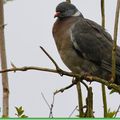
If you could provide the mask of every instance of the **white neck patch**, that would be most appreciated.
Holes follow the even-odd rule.
[[[73,15],[71,16],[76,16],[76,17],[81,15],[80,11],[78,11]]]

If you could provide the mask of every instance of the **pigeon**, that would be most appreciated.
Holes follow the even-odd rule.
[[[56,8],[56,12],[54,16],[56,18],[57,18],[53,26],[52,33],[59,53],[61,58],[64,63],[73,73],[80,74],[86,74],[99,77],[108,81],[111,81],[112,75],[112,53],[113,41],[111,35],[100,25],[95,22],[84,17],[80,11],[76,8],[76,6],[68,2],[63,2],[59,4],[58,4]],[[115,70],[116,77],[114,81],[115,84],[120,85],[120,47],[118,46],[117,45],[116,54],[116,72]]]

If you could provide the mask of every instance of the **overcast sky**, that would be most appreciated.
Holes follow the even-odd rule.
[[[4,5],[5,15],[5,24],[7,24],[5,30],[5,34],[7,55],[7,59],[8,67],[11,68],[11,62],[15,64],[17,67],[28,66],[38,66],[42,67],[55,68],[54,66],[44,53],[40,50],[39,46],[43,46],[64,70],[68,70],[66,66],[65,66],[60,58],[55,45],[54,40],[52,36],[52,26],[55,21],[54,17],[55,9],[56,5],[64,0],[14,0],[13,2],[9,2]],[[15,106],[23,106],[26,115],[30,117],[48,117],[49,113],[49,109],[42,97],[41,92],[43,93],[49,103],[51,105],[53,92],[58,89],[65,87],[71,83],[71,78],[65,76],[61,77],[61,76],[57,74],[38,71],[26,71],[28,72],[23,72],[9,73],[10,101],[10,117],[15,117]],[[77,105],[77,95],[75,86],[61,94],[56,95],[54,104],[53,115],[56,117],[68,117],[69,115]],[[101,24],[100,7],[100,0],[71,0],[83,14],[85,17],[97,22],[97,23]],[[116,2],[116,0],[106,0],[106,30],[113,36],[114,17]],[[101,84],[92,83],[93,88],[94,106],[95,116],[99,117],[102,116],[103,112],[101,93]],[[108,107],[112,110],[116,110],[120,103],[120,96],[117,94],[108,95],[110,91],[107,91]],[[83,95],[85,100],[86,95],[86,91],[83,86]],[[117,37],[120,43],[120,29]],[[73,117],[78,114],[77,110],[73,115]],[[2,93],[0,91],[0,96],[2,100]],[[0,100],[0,107],[2,107],[2,103]],[[0,87],[2,92],[2,88],[0,83]]]

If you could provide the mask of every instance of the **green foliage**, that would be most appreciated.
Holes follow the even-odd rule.
[[[116,115],[116,111],[112,111],[111,112],[110,107],[107,112],[107,118],[112,118]]]
[[[26,118],[29,117],[24,114],[24,108],[23,110],[22,106],[18,107],[15,107],[17,113],[14,114],[19,118]]]

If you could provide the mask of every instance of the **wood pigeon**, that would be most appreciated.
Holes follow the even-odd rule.
[[[68,68],[74,73],[87,73],[90,75],[97,76],[106,80],[110,81],[112,76],[111,74],[112,64],[112,51],[113,41],[110,34],[107,32],[99,25],[95,22],[88,19],[84,18],[82,14],[74,5],[69,3],[70,2],[61,2],[56,8],[56,13],[54,17],[58,17],[53,27],[53,36],[59,53],[63,61]],[[117,45],[116,60],[116,77],[115,82],[116,84],[120,85],[120,47],[118,46]]]

